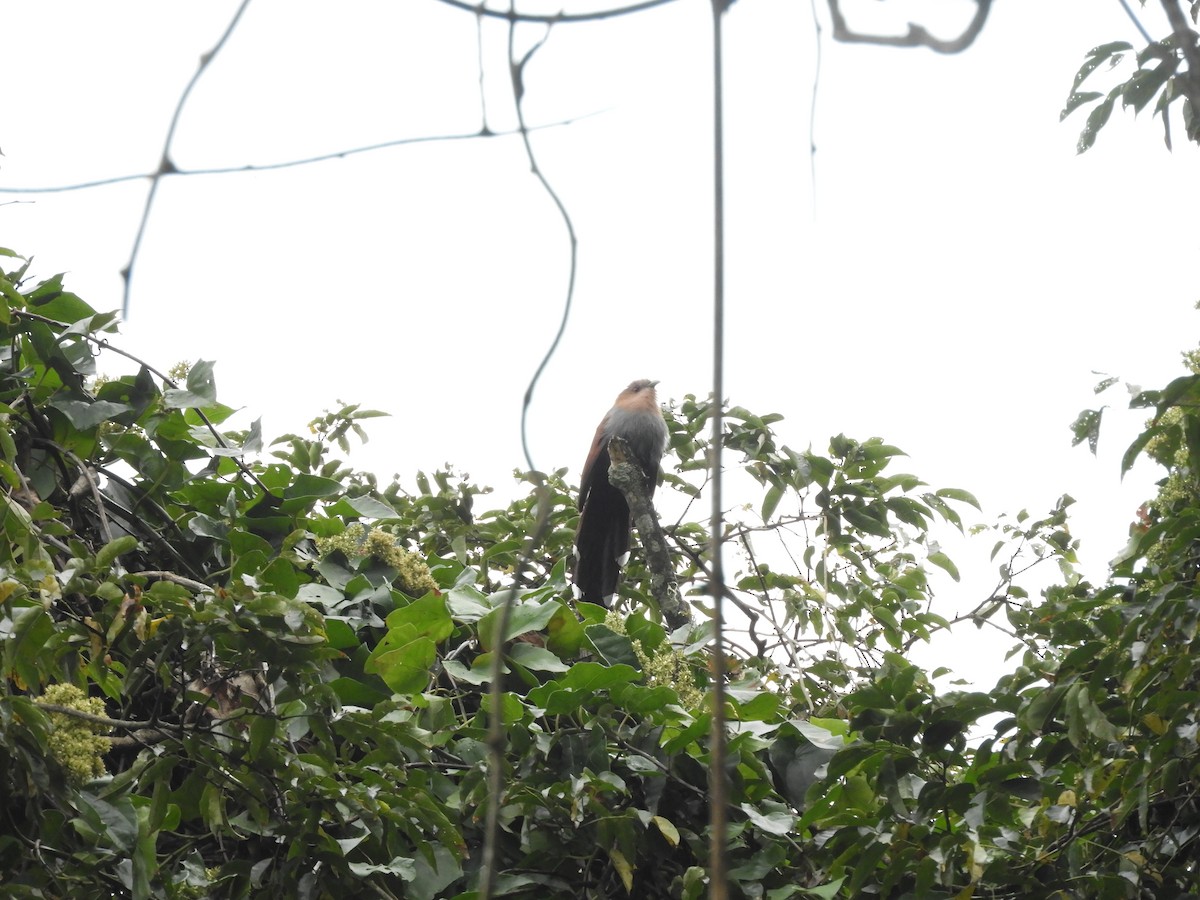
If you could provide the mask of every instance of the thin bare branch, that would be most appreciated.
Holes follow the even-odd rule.
[[[210,592],[214,589],[201,582],[178,575],[172,572],[153,570],[142,571],[127,573],[131,576],[143,577],[172,582],[199,593]]]
[[[57,713],[81,720],[115,729],[128,730],[135,730],[155,727],[157,723],[151,720],[137,721],[110,718],[106,716],[93,714],[71,707],[55,704],[38,702],[37,707],[47,712]]]
[[[519,128],[493,132],[488,126],[484,125],[479,131],[466,133],[420,136],[396,139],[312,156],[269,163],[192,169],[175,168],[168,173],[136,173],[71,184],[35,187],[0,187],[0,193],[19,194],[38,194],[68,192],[156,177],[180,177],[221,175],[272,171],[315,164],[406,145],[514,136],[522,132]],[[600,114],[602,110],[548,123],[528,126],[526,130],[533,132],[570,125]]]
[[[809,123],[809,134],[810,144],[809,153],[811,190],[813,198],[812,203],[813,216],[815,221],[817,212],[817,192],[816,159],[817,148],[815,135],[819,89],[822,65],[823,28],[817,12],[817,0],[810,0],[810,9],[814,28],[815,54]]]
[[[941,39],[932,35],[921,25],[909,22],[907,34],[901,35],[880,35],[855,32],[847,24],[840,7],[840,0],[828,0],[835,39],[847,43],[862,43],[898,47],[927,47],[935,52],[947,54],[959,53],[971,46],[982,30],[990,11],[992,0],[975,0],[976,10],[972,20],[958,37],[950,39]]]
[[[709,467],[711,474],[711,513],[709,530],[710,586],[713,608],[714,652],[712,658],[712,714],[709,769],[710,813],[709,853],[709,897],[713,900],[727,900],[729,893],[727,878],[728,801],[729,787],[726,769],[726,678],[723,605],[726,592],[723,562],[722,455],[724,443],[723,405],[724,391],[724,202],[722,21],[728,0],[711,0],[713,69],[713,186],[714,206],[713,337],[712,354],[713,372],[711,437]]]
[[[124,281],[122,312],[123,318],[128,316],[130,293],[133,273],[146,227],[161,177],[176,171],[171,155],[171,147],[180,117],[194,86],[220,51],[238,24],[251,0],[242,0],[225,31],[211,50],[202,56],[198,67],[182,93],[171,119],[165,139],[158,169],[151,177],[151,183],[128,263],[121,273]]]
[[[487,8],[482,4],[473,4],[458,0],[437,0],[447,5],[480,16],[501,19],[514,23],[521,22],[547,24],[566,24],[595,21],[633,14],[666,5],[675,0],[649,0],[631,5],[584,13],[573,13],[537,14],[517,13],[513,7],[508,10],[495,10]]]
[[[556,207],[564,223],[569,243],[569,272],[562,313],[557,332],[532,377],[523,398],[520,429],[522,446],[528,468],[532,471],[536,469],[529,449],[527,433],[527,421],[534,390],[541,375],[556,351],[568,323],[574,294],[577,270],[577,238],[572,219],[563,202],[541,170],[530,141],[524,115],[524,70],[533,56],[549,36],[549,31],[518,60],[515,56],[515,40],[516,20],[512,20],[508,32],[508,48],[511,80],[519,129],[532,172]]]

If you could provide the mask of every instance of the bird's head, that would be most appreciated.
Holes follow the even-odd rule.
[[[631,396],[635,396],[648,391],[652,397],[655,393],[654,389],[659,382],[654,380],[640,379],[632,382],[622,393]]]

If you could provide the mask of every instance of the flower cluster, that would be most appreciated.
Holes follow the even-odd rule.
[[[381,528],[373,528],[368,532],[361,523],[352,523],[341,534],[317,538],[317,549],[323,557],[337,550],[349,558],[373,558],[397,570],[398,587],[409,595],[419,597],[438,588],[429,568],[423,559],[399,546],[397,537]]]
[[[48,712],[53,729],[47,740],[52,757],[65,769],[72,783],[80,784],[108,773],[102,758],[111,745],[102,734],[109,730],[105,725],[58,712]],[[63,683],[48,686],[37,702],[65,707],[96,716],[103,716],[106,711],[103,701],[97,698],[89,698],[78,686]]]
[[[675,690],[683,707],[689,710],[696,710],[702,705],[703,695],[697,686],[689,664],[683,654],[665,641],[651,655],[645,651],[640,639],[629,638],[648,684],[667,686]],[[605,620],[605,625],[617,633],[628,636],[624,618],[614,610],[610,610]]]

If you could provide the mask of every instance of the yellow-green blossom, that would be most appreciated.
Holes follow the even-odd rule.
[[[640,639],[630,638],[633,649],[648,684],[655,686],[666,686],[675,690],[683,707],[690,710],[698,709],[702,703],[702,693],[696,685],[690,666],[683,654],[665,641],[651,655],[645,651]],[[604,624],[616,633],[628,636],[624,619],[617,611],[609,610]]]
[[[396,536],[381,528],[373,528],[368,532],[361,523],[352,523],[341,534],[317,538],[317,548],[323,557],[338,550],[348,557],[371,557],[397,570],[398,587],[411,596],[421,596],[438,588],[424,559],[400,547]]]
[[[54,729],[47,738],[50,753],[66,772],[73,783],[80,784],[107,773],[103,758],[111,743],[102,735],[110,730],[107,726],[63,713],[49,711],[48,716]],[[38,703],[62,706],[97,716],[103,716],[106,712],[103,700],[87,697],[81,689],[72,684],[57,684],[48,686],[42,697],[37,698]]]

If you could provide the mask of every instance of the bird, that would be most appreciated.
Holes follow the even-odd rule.
[[[636,462],[646,476],[648,490],[653,491],[668,438],[667,428],[657,401],[655,389],[658,381],[635,380],[620,393],[598,426],[581,476],[579,500],[580,515],[576,535],[576,559],[574,582],[580,600],[607,606],[607,599],[616,592],[621,558],[630,550],[631,514],[624,494],[609,482],[610,456],[608,446],[612,437],[619,436],[629,444]]]

